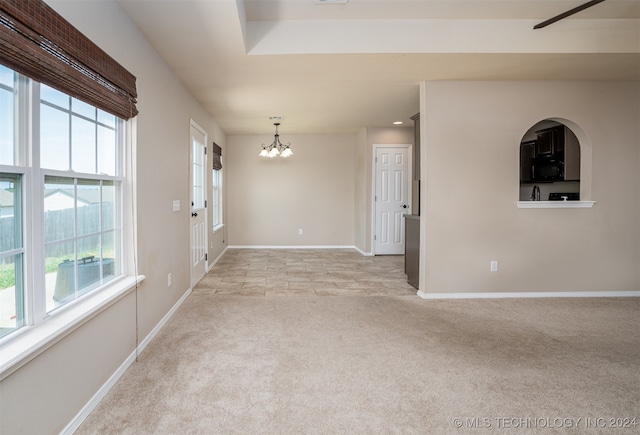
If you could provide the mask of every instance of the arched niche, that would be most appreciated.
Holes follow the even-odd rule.
[[[582,128],[573,121],[562,118],[547,118],[536,123],[523,134],[520,144],[519,201],[569,201],[573,203],[578,202],[591,201],[591,178],[592,148],[590,140]]]

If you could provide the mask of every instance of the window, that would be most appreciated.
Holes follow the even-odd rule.
[[[222,185],[221,187],[222,177],[221,170],[217,169],[213,169],[212,174],[212,193],[213,197],[212,199],[213,229],[216,230],[223,224],[222,219],[222,209],[221,205],[222,201]]]
[[[123,233],[122,216],[123,192],[124,120],[47,86],[28,79],[4,66],[0,67],[0,255],[0,337],[27,325],[36,325],[49,315],[82,296],[100,288],[123,273]]]
[[[223,226],[222,209],[222,150],[220,146],[214,143],[213,142],[211,155],[212,159],[212,166],[213,170],[212,175],[212,199],[213,205],[212,209],[213,217],[213,230],[215,231]]]

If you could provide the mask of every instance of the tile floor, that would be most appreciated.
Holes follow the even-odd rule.
[[[404,272],[404,256],[384,256],[366,257],[352,249],[228,249],[224,255],[194,288],[194,294],[262,296],[294,296],[298,295],[319,296],[416,296],[416,289],[408,284]]]

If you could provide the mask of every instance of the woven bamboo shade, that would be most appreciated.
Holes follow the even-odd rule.
[[[213,169],[218,170],[222,169],[221,157],[222,151],[221,147],[214,143],[212,143],[212,155]]]
[[[138,114],[136,103],[137,94],[135,77],[41,0],[0,0],[0,63],[35,80],[48,85],[124,119],[128,119]]]

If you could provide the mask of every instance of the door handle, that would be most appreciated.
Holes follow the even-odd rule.
[[[197,212],[192,212],[191,216],[193,217],[197,217],[198,216]]]
[[[404,208],[405,208],[405,209],[409,207],[405,204],[401,207]]]

